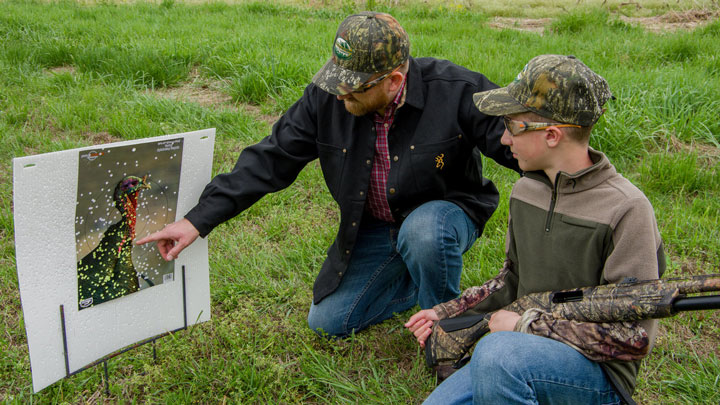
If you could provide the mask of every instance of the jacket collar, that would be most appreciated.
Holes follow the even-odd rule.
[[[405,103],[418,109],[423,109],[425,102],[425,98],[422,74],[422,72],[419,66],[412,57],[409,57],[410,62],[407,77],[407,90]]]
[[[555,185],[558,193],[562,193],[566,194],[580,192],[593,188],[616,174],[616,171],[608,159],[602,152],[589,148],[589,154],[591,159],[594,164],[586,169],[573,173],[569,173],[561,171],[557,174]],[[551,181],[543,171],[535,171],[525,173],[526,177],[543,182],[552,187]]]

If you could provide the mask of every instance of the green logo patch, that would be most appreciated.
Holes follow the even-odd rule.
[[[347,41],[340,37],[338,37],[335,42],[334,49],[335,54],[339,59],[346,60],[352,57],[353,51],[352,47]]]

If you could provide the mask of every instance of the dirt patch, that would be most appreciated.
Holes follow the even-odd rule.
[[[495,17],[492,21],[488,23],[489,26],[496,29],[513,29],[523,31],[527,31],[539,33],[543,32],[546,26],[552,22],[552,18],[543,18],[537,19],[521,18]]]
[[[179,101],[196,103],[206,107],[215,107],[222,106],[226,108],[234,108],[231,97],[220,90],[223,85],[219,82],[215,82],[209,81],[201,77],[197,69],[194,69],[189,76],[190,80],[178,87],[151,89],[146,90],[146,93],[165,98]]]
[[[259,120],[263,121],[271,125],[279,119],[280,115],[273,115],[263,114],[260,107],[254,105],[234,102],[231,96],[222,91],[224,84],[220,81],[214,81],[208,80],[202,77],[197,70],[193,70],[190,74],[190,80],[177,87],[168,88],[150,89],[146,90],[146,94],[158,97],[184,102],[189,102],[196,103],[204,107],[221,108],[245,112]]]
[[[279,119],[281,115],[273,115],[263,114],[260,107],[254,105],[248,104],[240,104],[240,108],[245,111],[249,113],[258,119],[265,122],[270,125],[272,125]]]
[[[92,132],[84,133],[83,132],[83,136],[94,145],[104,144],[122,141],[124,139],[114,136],[107,132],[100,132],[96,133]]]
[[[689,11],[679,12],[672,11],[660,16],[648,17],[631,17],[619,16],[620,20],[630,24],[639,24],[648,31],[657,33],[666,32],[673,32],[679,30],[692,30],[698,27],[706,24],[718,17],[719,13],[717,11],[699,10],[687,10]]]
[[[718,11],[700,10],[690,10],[681,12],[672,11],[660,16],[646,17],[633,17],[619,16],[620,20],[629,24],[639,25],[648,31],[657,33],[666,32],[673,32],[679,30],[691,30],[704,25],[717,18],[720,14]],[[521,18],[496,17],[487,24],[494,29],[512,29],[533,32],[542,34],[547,26],[554,20],[550,18],[541,18],[537,19]]]
[[[60,67],[55,67],[47,69],[47,73],[48,72],[55,74],[65,74],[63,73],[73,74],[76,72],[76,68],[73,66],[58,66]]]
[[[713,164],[717,162],[720,158],[720,148],[712,145],[709,145],[696,142],[687,143],[680,140],[676,136],[671,136],[669,140],[669,147],[671,151],[676,152],[694,153],[702,159],[706,159]]]

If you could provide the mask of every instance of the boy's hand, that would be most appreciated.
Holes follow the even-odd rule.
[[[413,332],[421,348],[425,348],[425,342],[432,332],[433,321],[437,321],[439,319],[436,313],[433,309],[425,309],[427,310],[422,310],[413,315],[404,326],[411,332]]]
[[[492,314],[490,320],[488,324],[491,333],[501,331],[513,331],[517,323],[521,317],[520,315],[514,312],[505,310],[498,310]]]

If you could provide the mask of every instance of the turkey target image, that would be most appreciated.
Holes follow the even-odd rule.
[[[100,149],[80,152],[75,227],[78,287],[78,306],[80,310],[147,288],[174,280],[174,264],[163,260],[153,245],[135,246],[134,240],[161,229],[166,225],[175,221],[182,155],[183,139],[173,139],[154,143]]]

